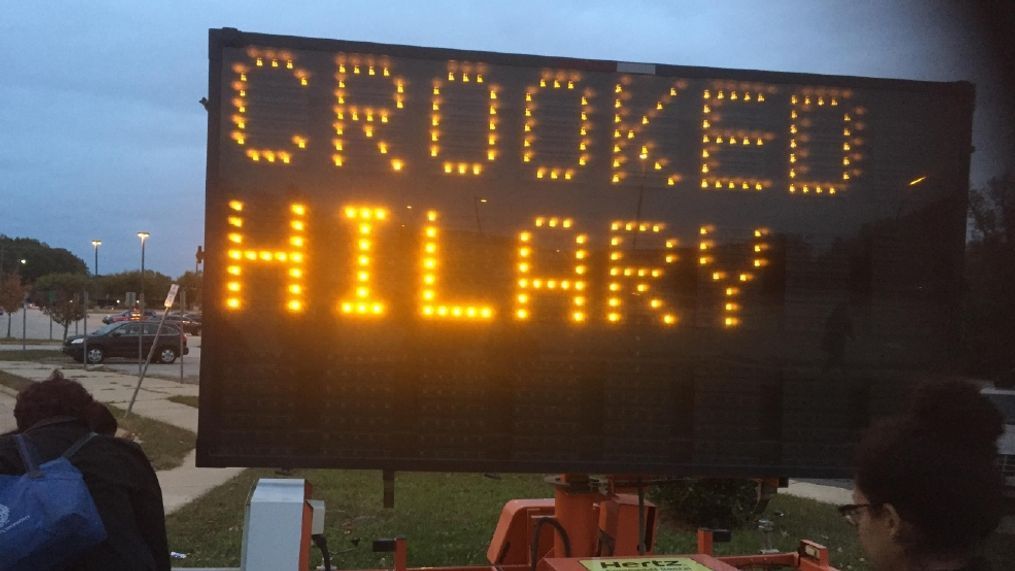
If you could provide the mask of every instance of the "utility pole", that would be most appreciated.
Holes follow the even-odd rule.
[[[139,375],[142,374],[143,345],[142,345],[144,324],[143,323],[144,319],[145,299],[144,295],[145,287],[145,241],[150,236],[150,232],[143,231],[136,233],[140,240],[141,250],[140,264],[141,278],[139,304],[140,313],[138,327],[138,365]]]
[[[102,240],[92,240],[91,243],[93,247],[94,253],[94,276],[98,277],[99,273],[98,272],[98,249],[102,244]]]

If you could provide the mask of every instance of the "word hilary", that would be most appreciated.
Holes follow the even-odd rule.
[[[441,247],[439,213],[431,209],[422,228],[419,274],[418,316],[429,320],[493,321],[498,315],[509,312],[516,321],[531,320],[536,298],[557,296],[567,302],[568,311],[563,317],[578,326],[590,320],[589,295],[601,294],[605,302],[601,320],[614,324],[622,323],[635,311],[646,313],[660,326],[678,325],[681,316],[655,288],[678,260],[677,239],[665,237],[666,223],[641,220],[612,222],[608,229],[609,242],[606,278],[602,286],[593,287],[588,276],[589,236],[577,230],[573,218],[554,216],[536,216],[531,226],[517,233],[514,298],[506,307],[496,307],[491,301],[446,299],[441,290]],[[244,234],[244,203],[233,199],[229,204],[225,307],[232,312],[243,309],[248,303],[243,278],[252,266],[276,267],[286,275],[284,308],[295,314],[307,310],[306,288],[308,240],[306,236],[308,209],[302,202],[289,204],[289,234],[287,244],[273,248],[248,248],[248,236]],[[381,206],[351,205],[341,209],[341,218],[353,228],[356,252],[351,270],[354,280],[350,290],[335,303],[338,313],[354,318],[373,319],[385,317],[389,306],[374,283],[374,234],[390,220],[389,210]],[[722,323],[725,327],[739,326],[742,288],[747,286],[769,262],[763,255],[769,249],[767,228],[754,229],[749,268],[732,272],[716,268],[714,226],[700,226],[696,250],[698,267],[710,272],[711,281],[723,288]],[[537,271],[537,241],[553,233],[573,245],[568,254],[572,262],[564,273],[550,274]],[[661,244],[659,259],[651,263],[629,263],[626,245],[641,236],[643,240],[655,237]]]

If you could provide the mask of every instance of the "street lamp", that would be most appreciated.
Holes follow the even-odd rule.
[[[98,249],[102,244],[102,240],[92,240],[91,243],[93,247],[94,253],[94,273],[95,277],[98,277]]]
[[[140,266],[141,272],[140,293],[139,300],[141,307],[142,312],[144,308],[145,274],[145,247],[146,239],[150,237],[150,232],[141,231],[136,234],[140,238],[141,252]]]
[[[143,320],[145,306],[144,299],[145,265],[145,245],[146,239],[150,236],[150,232],[143,231],[136,233],[140,240],[141,248],[141,279],[139,300],[141,319]],[[142,374],[142,350],[143,328],[138,334],[138,365],[139,375]]]

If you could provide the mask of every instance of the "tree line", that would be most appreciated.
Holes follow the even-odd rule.
[[[990,180],[985,187],[971,191],[969,212],[972,237],[967,243],[963,308],[963,352],[966,373],[993,378],[1006,386],[1015,388],[1015,288],[1015,172],[1009,172],[1004,175]]]
[[[86,306],[121,307],[126,305],[128,292],[139,292],[142,282],[140,270],[96,276],[90,274],[84,261],[65,249],[52,247],[32,238],[11,238],[0,234],[0,251],[3,255],[0,264],[0,308],[7,316],[7,337],[11,337],[11,325],[13,314],[21,310],[26,303],[36,305],[62,327],[65,340],[70,324],[84,318]],[[174,280],[169,276],[153,270],[146,270],[144,274],[144,288],[148,305],[159,305],[172,283],[178,283],[185,294],[178,295],[178,303],[182,303],[181,296],[186,295],[186,309],[201,306],[201,274],[187,271]]]

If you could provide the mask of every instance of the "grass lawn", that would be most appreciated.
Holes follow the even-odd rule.
[[[774,522],[775,530],[769,535],[772,547],[783,552],[796,551],[801,539],[809,539],[829,548],[833,566],[843,569],[868,569],[857,541],[856,532],[838,513],[834,506],[811,500],[778,494],[770,503],[764,514],[757,516],[768,518]],[[666,517],[665,512],[656,545],[656,552],[684,553],[691,552],[696,548],[695,529]],[[765,547],[766,535],[754,529],[746,527],[733,532],[731,543],[715,543],[716,555],[753,554]]]
[[[390,556],[382,565],[383,554],[371,553],[372,539],[402,535],[409,539],[409,565],[445,565],[484,562],[486,547],[505,499],[546,496],[551,491],[538,476],[504,475],[499,481],[471,474],[419,473],[397,474],[394,510],[382,508],[382,482],[380,471],[298,471],[289,476],[280,476],[269,470],[248,470],[196,502],[167,517],[171,550],[188,554],[187,566],[239,565],[241,547],[244,506],[251,488],[259,477],[306,477],[314,485],[316,497],[326,501],[326,532],[334,563],[343,568],[373,568],[391,565]]]
[[[141,445],[156,471],[170,469],[180,466],[187,454],[196,447],[196,434],[188,430],[132,413],[128,418],[123,417],[125,410],[115,406],[107,405],[116,418],[120,427],[137,436]]]
[[[308,478],[314,484],[315,496],[326,501],[326,531],[334,562],[344,569],[385,567],[392,563],[384,554],[371,553],[372,539],[402,535],[409,539],[409,566],[486,564],[486,550],[502,506],[508,499],[549,497],[553,492],[539,475],[503,475],[499,481],[472,474],[420,473],[397,474],[394,510],[382,509],[382,480],[378,471],[316,471],[297,472],[295,476]],[[187,566],[238,566],[241,548],[244,503],[257,477],[281,477],[268,470],[248,470],[203,498],[168,517],[170,549],[188,554]],[[865,569],[853,529],[843,521],[831,505],[780,495],[769,504],[768,513],[780,512],[772,538],[775,548],[794,551],[800,538],[810,538],[831,548],[833,562],[843,569]],[[694,530],[665,518],[658,531],[656,553],[686,553],[695,551]],[[717,544],[717,554],[754,553],[764,546],[762,533],[747,529],[734,532],[731,544]]]
[[[44,363],[63,364],[70,364],[75,362],[71,358],[60,351],[55,349],[51,350],[47,349],[31,349],[23,351],[19,349],[17,350],[6,350],[0,351],[0,361],[28,361]]]
[[[107,405],[117,420],[120,427],[136,435],[150,460],[156,470],[165,470],[180,466],[188,453],[195,447],[196,435],[192,432],[169,424],[132,414],[127,419],[123,418],[124,410],[111,405]],[[0,371],[0,383],[19,392],[34,382],[23,377]]]
[[[410,567],[486,564],[486,550],[504,502],[510,499],[550,497],[553,491],[538,475],[503,475],[499,481],[474,474],[422,473],[399,473],[396,478],[395,509],[385,510],[382,506],[382,479],[379,471],[325,470],[299,471],[283,476],[269,470],[248,470],[201,499],[167,517],[170,549],[187,554],[186,566],[237,566],[240,560],[244,506],[250,491],[259,477],[306,477],[314,484],[314,497],[326,500],[326,533],[334,565],[342,569],[382,568],[391,566],[390,554],[376,554],[371,551],[372,539],[402,535],[408,539]],[[773,547],[783,551],[795,551],[801,538],[813,540],[830,548],[832,564],[842,570],[861,571],[871,569],[862,557],[854,529],[841,518],[833,506],[780,494],[771,501],[765,515],[777,525],[771,536]],[[663,515],[655,547],[655,553],[691,553],[696,545],[694,530]],[[764,546],[764,535],[753,528],[734,531],[731,543],[716,544],[717,555],[755,553]],[[995,570],[1015,569],[1015,543],[1011,536],[995,535],[988,543],[986,552]],[[315,547],[311,563],[316,566],[322,563]]]
[[[50,345],[61,346],[63,342],[59,339],[50,339],[26,339],[24,343],[31,345]],[[18,337],[4,337],[0,339],[0,345],[22,345],[22,339]]]
[[[334,565],[346,569],[389,568],[391,555],[371,552],[372,539],[402,535],[409,539],[409,566],[485,564],[487,547],[503,504],[510,499],[552,497],[552,490],[539,475],[503,475],[497,480],[474,474],[426,473],[399,473],[396,479],[395,509],[382,508],[382,479],[379,471],[311,470],[282,475],[270,470],[248,470],[167,518],[170,549],[187,554],[187,567],[239,565],[245,501],[259,477],[305,477],[314,485],[315,497],[326,501],[326,532]],[[793,552],[803,537],[829,547],[833,565],[843,570],[870,570],[860,551],[855,530],[840,517],[833,506],[780,494],[771,501],[764,516],[774,520],[776,528],[770,536],[773,548]],[[139,435],[152,462],[158,470],[176,467],[194,446],[194,433],[135,415],[122,420],[123,410],[110,407],[123,428]],[[692,553],[695,549],[694,529],[662,514],[655,547],[655,553]],[[765,535],[754,529],[734,530],[732,542],[716,545],[717,555],[754,553],[765,546]],[[994,534],[985,549],[994,569],[1015,569],[1015,541],[1012,536]],[[0,383],[20,391],[32,381],[0,371]],[[197,397],[175,396],[168,400],[196,407]],[[313,565],[322,563],[314,548]]]
[[[194,408],[198,408],[199,399],[197,396],[181,395],[170,396],[167,400],[180,404],[183,404]]]
[[[0,384],[8,387],[18,392],[31,385],[33,381],[23,377],[2,371],[0,371]]]

